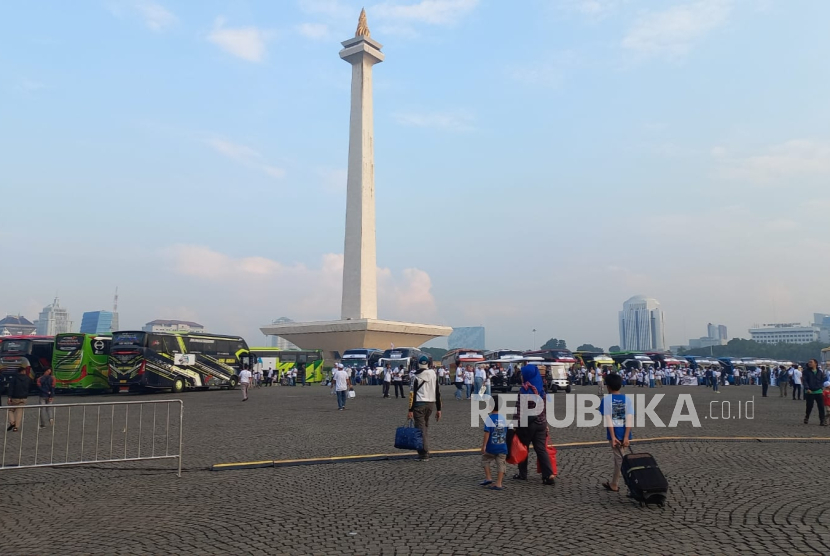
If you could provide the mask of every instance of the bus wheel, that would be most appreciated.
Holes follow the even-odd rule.
[[[176,378],[171,389],[172,393],[176,393],[177,394],[183,392],[185,385],[184,380],[181,378]]]
[[[236,376],[232,376],[229,382],[229,389],[233,390],[237,387],[238,381],[238,377]]]

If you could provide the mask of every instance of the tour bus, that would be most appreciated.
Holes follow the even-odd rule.
[[[168,389],[177,394],[188,388],[208,388],[212,386],[234,389],[238,383],[238,372],[244,366],[251,367],[248,345],[242,337],[199,333],[170,332],[118,331],[113,333],[109,359],[109,384],[114,392]]]
[[[485,361],[486,359],[482,351],[471,349],[459,348],[448,351],[442,358],[441,365],[451,372],[450,376],[453,376],[458,366],[466,367],[468,365],[474,366]]]
[[[723,365],[723,363],[717,359],[700,356],[683,356],[682,358],[687,360],[689,363],[689,367],[693,370],[697,370],[700,368],[706,368],[713,367],[720,370]]]
[[[549,349],[545,350],[537,350],[524,352],[523,357],[541,357],[544,361],[564,363],[569,370],[577,361],[572,352],[566,349]]]
[[[657,368],[666,369],[673,367],[684,367],[688,364],[685,360],[680,360],[669,353],[655,352],[647,352],[646,355],[648,355],[656,365]]]
[[[58,334],[55,338],[52,365],[58,391],[70,393],[101,393],[110,391],[108,359],[112,339],[111,335],[102,335],[75,333]]]
[[[402,347],[385,350],[379,360],[379,366],[384,367],[389,363],[393,368],[402,366],[409,370],[413,370],[417,368],[417,361],[423,355],[427,356],[431,364],[433,358],[427,353],[417,348],[409,347]]]
[[[302,377],[301,373],[305,372],[305,383],[317,383],[323,381],[323,371],[324,359],[322,350],[284,350],[273,347],[252,347],[250,351],[251,360],[255,363],[262,363],[264,374],[271,370],[276,371],[278,377],[286,372],[296,368],[298,373],[297,382],[302,384]]]
[[[653,359],[645,354],[632,352],[616,352],[609,354],[610,356],[621,369],[630,370],[635,369],[640,370],[649,367],[657,367]]]
[[[546,391],[554,394],[561,390],[570,393],[572,388],[570,382],[568,372],[573,363],[554,360],[547,360],[541,356],[523,356],[519,361],[519,367],[526,365],[535,365],[538,369]]]
[[[523,351],[519,350],[501,349],[500,350],[484,351],[484,357],[488,360],[494,360],[517,359],[521,359]]]
[[[349,349],[342,354],[340,363],[346,368],[359,368],[368,367],[374,369],[378,364],[383,352],[379,349],[363,348]]]
[[[18,372],[23,365],[27,363],[31,366],[29,375],[32,380],[32,389],[36,388],[35,381],[51,366],[54,338],[50,336],[4,336],[0,345],[0,392],[5,392],[11,376]]]
[[[589,352],[581,352],[574,352],[574,357],[583,365],[588,369],[600,370],[601,372],[604,367],[607,367],[609,371],[615,370],[616,366],[615,361],[609,356],[603,353]]]

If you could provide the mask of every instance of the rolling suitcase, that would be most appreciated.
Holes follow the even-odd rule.
[[[629,490],[629,495],[640,502],[641,507],[650,504],[656,504],[662,508],[666,500],[668,489],[668,483],[653,456],[646,453],[632,453],[624,456],[621,467],[624,480]]]

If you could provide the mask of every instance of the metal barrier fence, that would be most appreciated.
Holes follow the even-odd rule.
[[[181,478],[182,456],[183,404],[180,399],[168,400],[138,401],[5,406],[0,406],[0,410],[5,410],[2,456],[0,470],[46,467],[74,466],[99,463],[130,462],[153,460],[174,459],[178,461],[177,475]],[[17,432],[9,425],[13,420],[16,424]]]

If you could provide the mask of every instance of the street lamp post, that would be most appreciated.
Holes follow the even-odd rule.
[[[534,328],[535,329],[532,329],[533,337],[533,341],[532,348],[530,349],[534,350],[537,349],[536,346],[536,331],[538,331]]]

